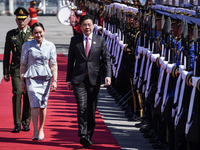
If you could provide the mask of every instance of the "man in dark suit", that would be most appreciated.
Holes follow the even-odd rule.
[[[12,91],[13,95],[12,99],[13,105],[13,109],[14,127],[13,132],[19,132],[21,129],[21,122],[23,126],[23,131],[28,131],[30,130],[29,126],[30,122],[31,112],[29,101],[27,93],[23,93],[21,89],[20,74],[20,67],[21,51],[23,43],[34,38],[31,33],[31,30],[27,25],[29,21],[28,17],[29,13],[28,12],[25,8],[21,7],[20,7],[15,10],[14,14],[16,15],[16,22],[18,26],[18,28],[10,30],[6,35],[6,39],[4,51],[3,68],[4,79],[6,82],[10,81],[10,76],[11,74],[12,84]],[[20,119],[21,113],[21,100],[23,94],[23,106],[22,119]],[[12,60],[10,65],[10,53],[12,50]]]
[[[67,85],[68,89],[71,90],[73,89],[76,100],[77,105],[78,125],[79,125],[78,134],[80,138],[80,143],[86,148],[93,144],[92,140],[91,140],[95,126],[95,112],[97,104],[98,95],[100,87],[101,80],[100,75],[100,67],[101,61],[104,66],[105,86],[109,86],[111,83],[111,70],[110,59],[108,53],[106,44],[104,38],[94,34],[93,33],[94,26],[91,15],[85,15],[80,18],[80,23],[83,34],[77,35],[71,38],[71,42],[70,44],[68,56],[67,75],[66,81],[68,82]]]

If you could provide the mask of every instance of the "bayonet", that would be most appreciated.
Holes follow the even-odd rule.
[[[122,13],[120,8],[119,10],[119,19],[121,22],[122,18]]]
[[[147,15],[146,17],[146,10],[144,13],[144,23],[146,26],[147,21],[146,20]]]
[[[155,47],[155,43],[156,39],[155,41],[156,37],[156,35],[155,37],[156,33],[155,19],[156,21],[155,16],[153,13],[152,21],[152,27],[151,25],[152,29],[151,43],[150,41],[151,44],[150,49],[154,54]],[[154,49],[152,49],[152,43],[154,43]]]
[[[151,24],[151,19],[150,21],[151,17],[150,12],[148,15],[148,25],[150,28]]]
[[[140,9],[139,16],[139,22],[141,25],[142,19],[142,11]]]
[[[195,48],[194,53],[197,57],[197,47],[198,33],[198,29],[197,24],[195,24],[194,29],[194,46]]]
[[[166,33],[168,33],[168,35],[171,31],[171,21],[170,17],[167,18],[166,27]]]
[[[126,12],[124,10],[123,15],[123,23],[127,22],[126,21]]]
[[[178,8],[179,4],[179,0],[174,0],[175,2],[175,6],[177,6]]]
[[[195,17],[198,18],[198,12],[199,14],[198,6],[196,6],[195,10],[196,12]]]
[[[170,54],[169,56],[170,52],[170,48],[171,44],[167,44],[170,43],[171,37],[170,38],[171,34],[170,36],[171,30],[171,21],[170,17],[168,17],[166,22],[165,35],[165,61],[170,61],[169,57],[170,59]]]
[[[198,29],[197,24],[195,24],[194,29],[194,42],[197,42],[198,36]]]
[[[113,14],[114,16],[116,12],[115,5],[113,5]]]
[[[149,12],[148,17],[148,29],[147,34],[148,38],[147,36],[148,39],[146,43],[147,47],[148,47],[149,41],[149,37],[151,33],[150,30],[151,32],[151,17]]]
[[[149,6],[150,8],[149,3],[150,2],[147,2],[147,4],[146,9],[149,10]]]
[[[152,29],[156,28],[155,27],[155,15],[153,13],[152,22]]]
[[[161,28],[163,31],[164,27],[165,21],[164,15],[162,15],[161,24]]]
[[[184,40],[185,38],[185,43],[184,47],[185,45],[184,50],[185,54],[184,57],[185,55],[185,60],[184,64],[187,72],[188,71],[190,70],[190,55],[188,51],[189,51],[189,39],[188,30],[188,26],[187,21],[185,21],[185,25],[183,35]]]
[[[183,34],[183,38],[186,39],[188,34],[188,25],[186,20],[185,23]]]
[[[162,35],[162,39],[164,39],[164,30],[165,20],[164,15],[162,15],[161,24]]]
[[[109,9],[108,12],[108,14],[111,14],[111,7],[107,8]]]
[[[181,34],[183,35],[184,30],[185,26],[185,19],[183,18],[181,22]]]

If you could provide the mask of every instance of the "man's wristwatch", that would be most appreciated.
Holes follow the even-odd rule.
[[[52,81],[57,83],[57,80],[53,79],[55,80]]]

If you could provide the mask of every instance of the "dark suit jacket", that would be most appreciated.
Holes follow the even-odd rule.
[[[3,68],[3,74],[6,75],[11,74],[11,76],[20,77],[20,68],[21,52],[22,46],[24,42],[31,40],[34,38],[31,33],[31,30],[28,26],[27,29],[26,34],[23,41],[22,37],[21,39],[20,33],[18,29],[19,28],[8,31],[6,38],[5,46],[4,51]],[[10,63],[10,53],[12,50],[12,57],[11,66]],[[10,65],[10,69],[9,71],[9,67]]]
[[[90,52],[88,58],[87,58],[84,47],[83,40],[83,34],[79,34],[71,38],[71,39],[68,56],[67,75],[66,81],[71,83],[74,84],[80,84],[84,79],[86,75],[87,71],[88,71],[89,80],[92,85],[96,85],[97,79],[99,77],[100,71],[100,59],[102,59],[102,62],[104,66],[105,76],[106,77],[111,77],[111,69],[110,60],[107,49],[107,46],[104,39],[100,36],[93,34]]]

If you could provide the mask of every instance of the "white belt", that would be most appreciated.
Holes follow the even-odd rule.
[[[147,58],[147,61],[145,71],[144,81],[148,80],[147,79],[148,70],[149,68],[150,58]],[[142,92],[145,93],[146,85],[144,83],[143,87]]]
[[[117,78],[119,69],[120,69],[121,62],[123,54],[123,50],[121,50],[119,61],[117,68],[117,70],[115,78]]]
[[[148,72],[148,77],[146,85],[145,98],[147,98],[150,90],[152,88],[149,89],[150,82],[151,74],[153,63],[154,62],[151,62]]]
[[[187,135],[189,131],[191,124],[192,126],[193,121],[191,122],[192,113],[195,97],[197,83],[200,78],[200,77],[192,77],[192,81],[193,89],[191,95],[189,107],[187,120],[186,124],[185,133]]]
[[[188,73],[187,71],[183,71],[181,77],[182,75],[182,79],[183,81],[181,87],[180,95],[179,96],[179,100],[177,113],[175,117],[175,120],[174,125],[177,126],[180,118],[181,118],[181,117],[183,110],[183,108],[181,111],[182,106],[183,98],[185,87],[186,82],[185,84],[186,77]]]
[[[155,109],[159,103],[158,99],[159,101],[161,99],[161,96],[159,99],[159,95],[162,83],[163,79],[163,77],[165,69],[164,70],[161,66],[160,71],[159,77],[158,81],[157,92],[155,96],[155,100],[154,107]]]
[[[177,126],[180,118],[182,114],[183,110],[181,110],[181,109],[183,98],[185,86],[185,80],[183,80],[181,87],[180,96],[179,100],[177,113],[175,119],[174,125]]]
[[[167,77],[166,78],[164,90],[163,101],[161,108],[161,113],[163,113],[167,102],[168,101],[168,97],[167,94],[169,81],[170,77],[170,73],[167,73]]]
[[[181,74],[180,74],[177,81],[176,86],[174,98],[174,102],[172,103],[176,104],[178,99],[178,94],[181,80]],[[172,117],[176,116],[175,115],[175,111],[176,113],[177,108],[174,109],[173,107],[172,112]]]
[[[145,58],[147,56],[143,55],[142,62],[140,68],[140,72],[138,85],[138,89],[139,89],[142,81],[141,80],[142,75],[143,71]]]
[[[37,18],[30,18],[30,20],[37,20]]]

